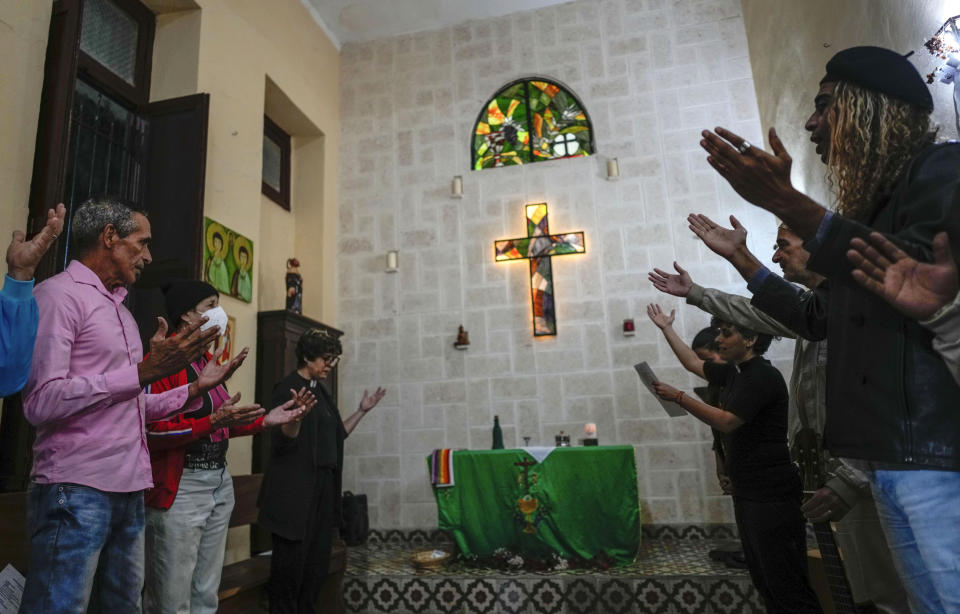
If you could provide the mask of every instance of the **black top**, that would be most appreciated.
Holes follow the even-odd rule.
[[[292,439],[284,435],[281,428],[269,429],[270,455],[258,499],[259,513],[258,523],[266,529],[287,539],[298,540],[304,539],[310,516],[318,514],[318,508],[313,505],[314,497],[307,496],[318,487],[318,480],[327,479],[331,470],[335,478],[335,491],[338,497],[341,489],[341,471],[343,455],[343,442],[347,434],[336,406],[326,389],[317,381],[307,380],[294,371],[288,375],[274,387],[272,401],[273,407],[290,400],[290,391],[308,387],[318,399],[317,405],[303,418],[298,437]],[[335,502],[335,509],[339,511],[339,502]]]
[[[316,467],[337,468],[340,464],[337,454],[338,437],[345,438],[346,433],[338,410],[328,398],[323,396],[319,391],[322,387],[316,380],[307,380],[294,371],[275,386],[271,398],[271,408],[281,405],[291,398],[290,389],[298,391],[302,388],[307,388],[317,397],[318,403],[304,419],[301,428],[300,436],[302,437],[305,429],[312,429],[315,443],[312,445],[313,461]],[[284,439],[289,439],[278,430],[278,435]]]
[[[788,395],[786,383],[778,370],[762,357],[756,357],[739,365],[704,363],[704,374],[711,385],[724,387],[720,400],[721,408],[734,414],[745,423],[730,433],[723,434],[726,468],[736,497],[760,501],[779,500],[800,495],[800,483],[797,471],[790,458],[787,443],[787,425]]]

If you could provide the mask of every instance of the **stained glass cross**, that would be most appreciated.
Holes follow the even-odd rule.
[[[552,257],[585,252],[584,232],[578,232],[553,235],[549,234],[547,203],[526,204],[527,236],[522,238],[499,240],[495,241],[495,261],[504,261],[530,259],[530,282],[533,313],[534,336],[556,335],[555,297],[553,288],[552,267]]]

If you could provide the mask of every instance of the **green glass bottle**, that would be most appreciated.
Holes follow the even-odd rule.
[[[502,431],[499,422],[499,417],[495,415],[494,418],[493,434],[492,445],[492,449],[502,449],[504,448]]]

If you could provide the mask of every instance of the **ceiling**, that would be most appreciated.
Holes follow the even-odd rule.
[[[361,42],[415,32],[438,29],[462,23],[469,20],[495,17],[564,3],[572,0],[301,0],[338,49],[345,43]]]

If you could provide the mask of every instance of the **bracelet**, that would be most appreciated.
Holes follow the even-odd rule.
[[[685,395],[684,391],[679,391],[674,399],[674,402],[679,405]]]

